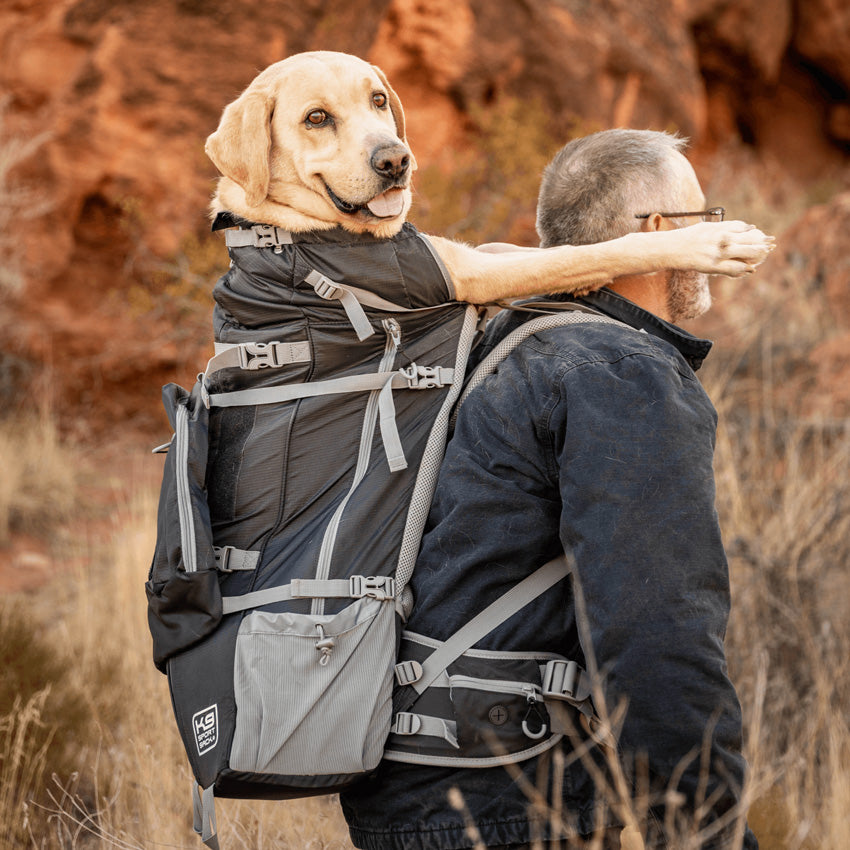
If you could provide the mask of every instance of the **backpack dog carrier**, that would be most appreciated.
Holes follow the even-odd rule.
[[[383,757],[409,762],[480,767],[528,758],[554,745],[571,726],[557,719],[565,702],[593,720],[588,676],[576,663],[551,653],[494,653],[472,648],[482,637],[570,573],[564,556],[543,566],[481,612],[444,643],[401,630],[411,604],[409,585],[453,414],[463,386],[465,365],[479,321],[478,309],[445,299],[453,291],[446,270],[426,239],[407,223],[396,237],[380,240],[339,231],[296,234],[226,218],[231,267],[214,288],[215,353],[191,391],[169,383],[162,394],[174,435],[168,446],[159,505],[156,548],[146,588],[155,665],[168,676],[174,714],[194,775],[195,829],[208,847],[218,848],[213,797],[280,799],[334,793],[372,771]],[[471,377],[467,393],[531,332],[574,322],[614,320],[559,303],[556,313],[527,322],[499,345]]]
[[[380,240],[337,230],[299,234],[247,223],[226,233],[232,266],[214,287],[215,354],[190,392],[171,383],[162,394],[174,435],[168,446],[158,513],[156,550],[146,587],[155,663],[168,677],[174,713],[194,775],[195,828],[209,847],[216,847],[213,796],[278,799],[335,792],[378,766],[390,727],[394,668],[406,595],[443,452],[451,409],[461,390],[465,365],[479,319],[475,307],[448,300],[453,287],[429,242],[408,223],[396,237]]]

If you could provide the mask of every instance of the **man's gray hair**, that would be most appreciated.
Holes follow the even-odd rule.
[[[687,140],[667,132],[615,129],[600,132],[571,141],[558,152],[544,171],[537,206],[537,229],[543,248],[564,244],[580,245],[609,240],[640,229],[641,223],[636,214],[666,211],[682,211],[683,193],[681,163],[673,153],[681,153],[687,147]]]

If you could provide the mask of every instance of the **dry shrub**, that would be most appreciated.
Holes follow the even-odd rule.
[[[10,711],[0,716],[0,812],[3,816],[0,820],[0,850],[13,850],[25,846],[30,828],[29,812],[34,798],[42,792],[45,771],[52,730],[45,735],[45,725],[41,716],[50,688],[45,688],[25,701],[18,696]]]
[[[44,780],[53,771],[70,774],[76,754],[73,743],[90,738],[93,731],[85,695],[69,674],[68,660],[45,634],[45,628],[34,615],[25,599],[4,599],[0,605],[0,811],[5,815],[0,820],[0,850],[10,850],[24,846],[31,829],[42,821],[39,806],[48,802]]]
[[[62,440],[57,424],[48,409],[37,412],[22,413],[0,422],[0,456],[2,467],[0,478],[0,546],[8,542],[10,533],[14,531],[44,534],[69,519],[76,505],[77,493],[77,458],[74,448]]]
[[[850,584],[845,569],[850,557],[850,432],[846,424],[797,420],[791,411],[765,408],[762,395],[756,405],[744,382],[741,394],[732,383],[719,400],[721,415],[717,463],[719,508],[730,558],[734,595],[729,637],[730,668],[746,709],[752,707],[759,665],[766,665],[767,683],[759,734],[748,741],[754,780],[761,793],[750,815],[766,846],[777,850],[850,846],[850,829],[836,812],[846,812],[850,802],[846,769],[850,752],[850,736],[846,714],[850,699]]]

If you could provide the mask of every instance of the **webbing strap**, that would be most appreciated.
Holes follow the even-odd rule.
[[[378,398],[379,424],[383,443],[389,467],[391,472],[399,471],[407,468],[407,463],[397,425],[395,407],[392,392],[392,379],[388,379],[380,390]]]
[[[288,585],[270,587],[238,596],[222,596],[222,614],[228,614],[279,602],[310,598],[347,598],[356,599],[367,597],[385,601],[395,600],[395,583],[393,578],[384,576],[370,577],[355,575],[347,579],[295,579]]]
[[[200,837],[204,845],[213,850],[219,850],[214,797],[214,786],[211,785],[202,790],[197,783],[193,781],[193,829]]]
[[[238,596],[228,596],[222,597],[222,613],[225,615],[277,602],[292,600],[292,591],[290,585],[285,585],[252,592]]]
[[[363,341],[375,333],[375,329],[369,321],[357,296],[350,288],[338,284],[320,273],[314,269],[303,279],[313,287],[317,295],[327,300],[339,300],[359,340]]]
[[[422,677],[409,687],[419,695],[457,658],[500,624],[504,622],[571,572],[572,568],[563,554],[539,568],[505,593],[469,621],[438,648],[422,663]],[[414,695],[406,706],[399,706],[398,710],[404,711],[417,700]]]
[[[450,302],[426,307],[414,308],[405,307],[386,300],[372,292],[347,284],[343,285],[331,280],[314,269],[304,280],[315,288],[318,278],[322,281],[321,285],[333,287],[352,294],[360,304],[370,308],[387,312],[402,312],[407,313],[424,312],[444,307]],[[311,280],[312,275],[316,276]]]
[[[457,722],[442,718],[414,713],[403,712],[396,715],[390,729],[391,733],[404,736],[412,736],[421,735],[440,738],[455,748],[460,748],[457,739]]]
[[[276,403],[302,398],[345,393],[382,390],[389,381],[391,388],[429,389],[453,382],[454,370],[435,366],[434,371],[439,373],[436,381],[425,382],[416,378],[412,379],[401,370],[393,372],[379,372],[348,376],[328,380],[248,389],[225,393],[213,393],[208,396],[208,405],[212,407],[227,407]]]
[[[286,343],[275,341],[265,342],[252,342],[233,344],[215,342],[215,354],[208,362],[204,372],[206,379],[223,368],[239,368],[245,370],[257,370],[267,368],[279,368],[293,363],[310,362],[312,358],[309,341],[302,341]]]
[[[248,389],[225,393],[216,393],[209,395],[209,405],[215,407],[225,407],[266,404],[289,401],[301,398],[364,391],[380,390],[389,377],[397,376],[399,387],[403,378],[397,373],[387,372],[380,372],[360,375],[347,376],[328,380]]]

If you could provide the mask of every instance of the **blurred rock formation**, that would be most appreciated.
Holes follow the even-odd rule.
[[[359,54],[384,68],[405,103],[411,140],[421,166],[476,143],[474,114],[506,97],[528,105],[528,121],[546,120],[550,134],[560,139],[615,125],[675,129],[693,139],[696,163],[707,176],[728,145],[744,146],[757,158],[772,158],[804,186],[846,179],[850,138],[850,6],[841,0],[592,0],[246,0],[239,4],[214,0],[9,0],[0,11],[0,88],[5,98],[5,134],[29,139],[47,131],[50,137],[14,173],[15,178],[37,190],[43,211],[14,210],[14,241],[22,259],[26,286],[16,300],[4,294],[5,356],[51,364],[60,401],[99,409],[106,420],[133,415],[141,428],[162,421],[157,402],[159,384],[172,378],[190,382],[205,353],[192,310],[161,313],[138,305],[134,295],[160,271],[180,265],[187,235],[202,233],[215,172],[203,153],[204,138],[215,128],[222,108],[265,66],[299,50],[332,49]],[[823,285],[846,309],[846,272],[832,272],[847,238],[834,221],[847,218],[847,195],[812,213],[788,234],[783,261],[809,269],[823,261]],[[825,227],[833,227],[834,245],[821,245]],[[174,330],[184,320],[184,339]]]

